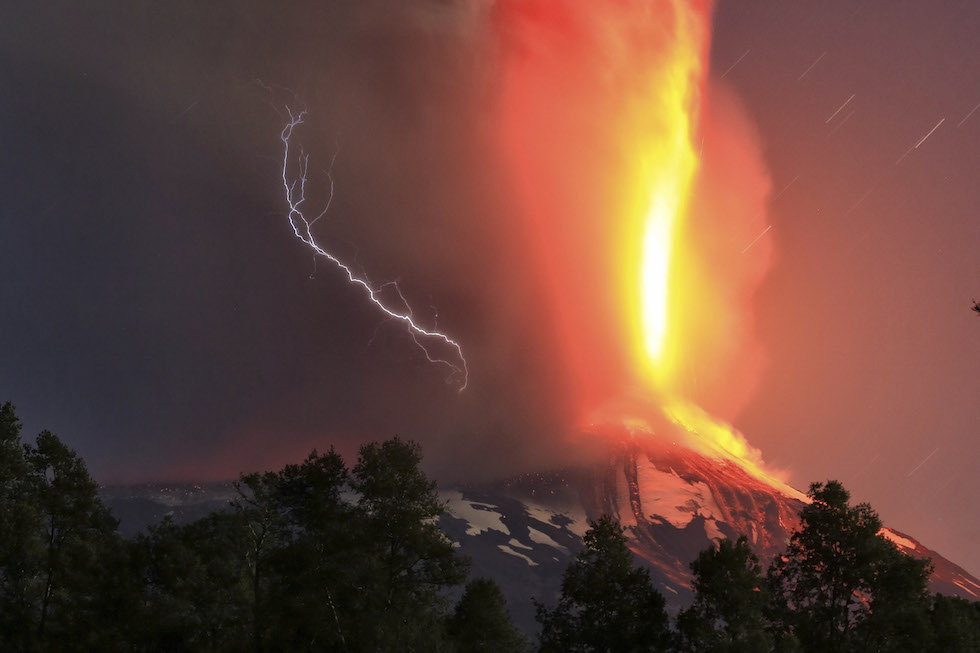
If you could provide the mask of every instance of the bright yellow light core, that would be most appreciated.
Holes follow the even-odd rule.
[[[692,95],[690,61],[682,59],[671,78],[675,83],[669,85],[662,96],[663,124],[667,132],[663,144],[650,154],[648,172],[652,186],[646,218],[641,267],[641,307],[646,351],[653,365],[655,375],[661,379],[667,375],[669,363],[666,355],[672,296],[671,270],[677,232],[677,224],[686,209],[686,199],[689,192],[697,161],[691,142],[690,115],[692,108],[688,106]]]

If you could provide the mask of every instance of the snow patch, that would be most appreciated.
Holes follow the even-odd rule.
[[[569,550],[565,547],[546,534],[536,529],[529,527],[528,530],[531,541],[537,544],[547,545],[547,546],[561,550],[564,554],[570,554]]]
[[[525,555],[518,552],[509,546],[501,544],[497,546],[503,553],[517,557],[522,559],[526,561],[529,566],[538,566],[538,564]]]
[[[540,522],[565,528],[571,532],[576,534],[580,537],[584,537],[589,528],[588,524],[588,520],[583,508],[576,506],[562,512],[557,512],[535,504],[530,504],[524,503],[524,507],[527,512],[528,516]],[[571,520],[571,523],[561,524],[565,519]],[[554,517],[564,518],[559,521],[552,521]]]
[[[645,456],[639,456],[636,463],[641,505],[644,513],[650,518],[658,517],[678,528],[685,528],[697,514],[711,521],[721,516],[721,512],[716,503],[708,485],[702,482],[690,482],[681,478],[672,470],[668,472],[661,471]]]
[[[884,528],[879,531],[879,535],[880,535],[891,541],[900,547],[911,550],[915,550],[916,546],[914,542],[898,535],[889,529]]]
[[[676,595],[678,595],[678,591],[669,586],[662,583],[662,587]]]
[[[493,511],[497,506],[490,504],[467,500],[459,490],[453,490],[443,494],[443,498],[447,503],[447,511],[455,517],[465,520],[469,526],[466,531],[466,535],[474,536],[492,530],[500,532],[506,535],[510,535],[510,531],[501,520],[501,514]]]
[[[719,528],[715,519],[706,519],[704,522],[704,527],[707,538],[712,541],[718,542],[726,537]]]
[[[525,544],[513,538],[509,540],[508,545],[519,548],[527,550],[533,550],[533,547]]]

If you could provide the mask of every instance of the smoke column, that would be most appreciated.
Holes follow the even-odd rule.
[[[395,424],[444,443],[430,450],[450,472],[495,474],[574,462],[578,448],[554,445],[598,425],[646,424],[655,431],[699,432],[694,444],[712,442],[738,458],[759,464],[759,455],[728,424],[750,396],[763,359],[753,341],[752,296],[773,255],[765,208],[770,187],[756,135],[737,100],[707,69],[712,6],[703,0],[634,0],[576,3],[547,0],[492,0],[412,6],[379,1],[356,10],[365,45],[330,62],[364,61],[370,51],[391,47],[378,62],[385,84],[371,68],[343,64],[343,91],[330,94],[346,147],[337,162],[339,208],[325,228],[323,243],[357,242],[360,261],[380,279],[404,279],[407,299],[438,308],[441,323],[465,351],[470,375],[466,392],[442,396],[422,389]],[[403,390],[393,379],[387,387],[370,382],[368,393],[381,391],[396,403]],[[346,215],[344,207],[365,207],[361,221]],[[333,134],[325,128],[310,140],[332,143]],[[310,157],[327,166],[332,149]],[[391,33],[405,42],[389,47]]]
[[[711,6],[708,2],[669,0],[563,4],[546,0],[504,0],[495,5],[494,22],[504,54],[499,138],[502,158],[521,207],[510,232],[519,235],[546,298],[538,310],[554,335],[563,394],[575,409],[570,428],[638,419],[673,424],[752,464],[762,460],[737,431],[708,415],[731,420],[749,395],[762,360],[752,339],[751,300],[771,258],[771,238],[756,238],[767,226],[765,215],[769,184],[755,135],[733,95],[708,77]]]

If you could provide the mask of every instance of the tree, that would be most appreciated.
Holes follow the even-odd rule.
[[[773,617],[780,635],[793,634],[808,651],[835,652],[858,648],[887,650],[887,644],[897,637],[908,644],[923,635],[914,628],[906,628],[924,609],[930,570],[928,562],[905,556],[891,542],[880,536],[881,520],[868,504],[849,505],[849,494],[838,481],[811,484],[809,495],[813,501],[801,511],[801,527],[792,537],[787,552],[775,560],[769,572],[769,583],[773,598]]]
[[[288,536],[285,516],[281,508],[279,476],[273,472],[243,474],[235,484],[239,497],[232,504],[235,513],[244,527],[242,531],[245,548],[243,561],[248,573],[250,612],[250,626],[252,647],[257,653],[262,650],[266,632],[265,617],[269,603],[270,564],[284,546]]]
[[[528,642],[513,624],[507,611],[506,601],[499,587],[493,580],[486,578],[477,578],[467,584],[465,590],[448,622],[447,632],[457,651],[471,653],[523,653],[529,650]]]
[[[182,527],[167,519],[142,540],[148,557],[147,565],[153,615],[159,615],[150,638],[168,650],[301,650],[346,650],[336,596],[359,593],[347,569],[357,568],[357,542],[349,537],[351,504],[343,497],[348,473],[340,456],[332,451],[322,456],[314,450],[301,465],[291,464],[276,472],[243,474],[235,484],[238,495],[228,511],[217,512]],[[344,614],[357,614],[352,606]]]
[[[445,504],[439,500],[435,482],[429,479],[420,468],[422,457],[419,445],[396,438],[383,442],[361,446],[358,462],[353,470],[352,487],[359,495],[357,506],[360,528],[358,532],[359,585],[364,587],[358,612],[358,636],[365,649],[437,650],[444,645],[441,629],[443,623],[444,605],[440,590],[464,581],[468,562],[455,555],[452,541],[438,528],[437,519],[445,510]]]
[[[31,471],[20,436],[21,424],[11,403],[7,402],[0,406],[0,649],[23,650],[29,648],[33,640],[38,586],[34,579],[37,567],[43,555],[43,541],[40,535],[42,526],[42,512],[32,483]]]
[[[869,598],[868,609],[869,614],[859,624],[855,639],[861,650],[896,653],[927,650],[932,634],[928,613],[932,602],[928,582],[932,567],[929,561],[912,557],[898,550],[893,543],[879,536],[877,568]]]
[[[973,310],[979,314],[980,314],[980,302],[974,300],[974,304],[972,308],[972,310]]]
[[[980,651],[980,602],[971,602],[958,597],[948,597],[940,594],[935,596],[929,613],[929,617],[933,638],[929,651],[933,653],[944,653],[952,651],[976,653]]]
[[[322,455],[314,451],[301,464],[288,465],[279,471],[242,475],[236,485],[238,496],[229,509],[181,527],[167,520],[143,539],[149,583],[150,622],[158,614],[150,639],[166,650],[325,650],[334,651],[443,650],[445,613],[441,591],[465,578],[465,565],[456,555],[451,541],[437,528],[436,519],[443,511],[432,482],[419,469],[421,457],[419,446],[396,439],[364,446],[352,478],[341,457],[332,450]]]
[[[254,644],[252,625],[252,577],[246,561],[249,548],[246,525],[240,515],[230,511],[215,512],[187,525],[176,525],[169,516],[139,540],[143,553],[146,602],[143,639],[154,644],[153,649],[173,651],[225,650],[245,650]]]
[[[96,484],[89,475],[83,460],[48,430],[37,435],[36,446],[27,448],[26,456],[32,468],[32,473],[42,513],[44,550],[41,566],[41,593],[37,628],[38,638],[43,641],[52,621],[63,630],[78,631],[84,626],[84,615],[98,598],[92,595],[91,581],[100,575],[100,554],[109,544],[115,534],[118,523],[100,501]],[[67,623],[73,619],[80,619],[75,624]]]
[[[433,482],[422,471],[420,446],[397,438],[364,446],[351,476],[339,454],[313,452],[299,465],[288,465],[279,471],[242,475],[236,486],[238,497],[230,506],[187,525],[178,525],[168,518],[132,543],[116,534],[117,522],[103,505],[83,460],[52,433],[43,431],[32,445],[20,441],[21,425],[11,404],[0,405],[0,650],[165,650],[172,651],[225,650],[436,651],[452,649],[445,633],[447,614],[444,590],[463,581],[468,564],[455,554],[453,542],[438,528],[437,519],[445,510]],[[507,645],[514,631],[501,628],[484,633]],[[461,609],[458,624],[472,626],[473,612]],[[494,594],[476,585],[473,596],[480,600]],[[491,600],[489,607],[506,615],[498,589],[499,606]]]
[[[743,535],[734,543],[726,538],[701,552],[696,560],[691,563],[695,601],[691,607],[681,612],[678,618],[678,628],[684,650],[702,652],[743,652],[770,651],[773,647],[772,636],[768,633],[765,613],[768,601],[768,590],[758,559],[750,548],[746,539]]]
[[[286,527],[285,537],[281,548],[270,558],[271,581],[269,611],[270,628],[276,632],[276,648],[288,650],[310,649],[317,647],[343,651],[349,650],[347,639],[348,623],[357,613],[357,580],[355,572],[361,554],[356,534],[354,507],[344,494],[348,490],[349,474],[342,457],[331,448],[325,455],[314,450],[301,464],[286,465],[276,476],[276,502]]]
[[[115,532],[117,523],[98,498],[97,487],[79,456],[48,430],[39,434],[34,445],[23,443],[20,438],[21,425],[10,402],[0,407],[0,649],[27,650],[48,648],[55,642],[72,641],[77,648],[97,648],[119,640],[127,601],[121,600],[128,589],[126,573],[127,549]]]
[[[606,514],[596,522],[590,522],[590,528],[584,536],[585,547],[564,572],[559,602],[552,610],[538,603],[537,619],[541,626],[540,649],[543,653],[572,652],[593,652],[626,653],[665,650],[669,643],[668,619],[665,609],[665,600],[652,585],[647,569],[634,567],[632,554],[629,550],[622,526]]]

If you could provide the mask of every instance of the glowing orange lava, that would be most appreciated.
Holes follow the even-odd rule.
[[[693,11],[688,3],[674,2],[672,8],[676,17],[674,40],[664,59],[665,65],[651,73],[646,97],[642,98],[633,137],[640,136],[636,142],[637,161],[635,167],[639,174],[636,179],[640,196],[646,192],[648,205],[643,215],[639,298],[644,349],[650,360],[655,379],[663,383],[670,371],[669,338],[671,327],[670,298],[682,291],[679,278],[671,273],[677,234],[676,223],[683,219],[692,182],[697,166],[697,157],[693,148],[694,129],[705,72],[701,63],[706,49],[707,29],[701,19],[702,14]]]
[[[724,368],[746,344],[745,320],[720,314],[733,305],[742,310],[760,276],[755,267],[736,268],[723,256],[713,258],[705,244],[730,236],[739,247],[725,242],[723,252],[739,251],[755,224],[730,224],[757,212],[731,210],[731,222],[711,230],[691,228],[691,209],[728,211],[729,198],[707,199],[695,196],[701,170],[701,108],[706,93],[711,4],[703,0],[633,0],[565,3],[552,0],[503,0],[497,5],[510,56],[504,83],[502,139],[523,210],[521,218],[546,297],[542,313],[551,317],[563,371],[561,392],[578,412],[578,424],[624,426],[637,438],[648,432],[681,437],[703,454],[732,459],[760,478],[778,483],[739,431],[700,408],[691,391],[692,362]],[[763,204],[769,181],[762,172],[742,189],[725,189]],[[738,154],[755,171],[754,149],[742,147]],[[726,133],[718,132],[716,147],[727,148]],[[718,362],[702,359],[719,352]]]

